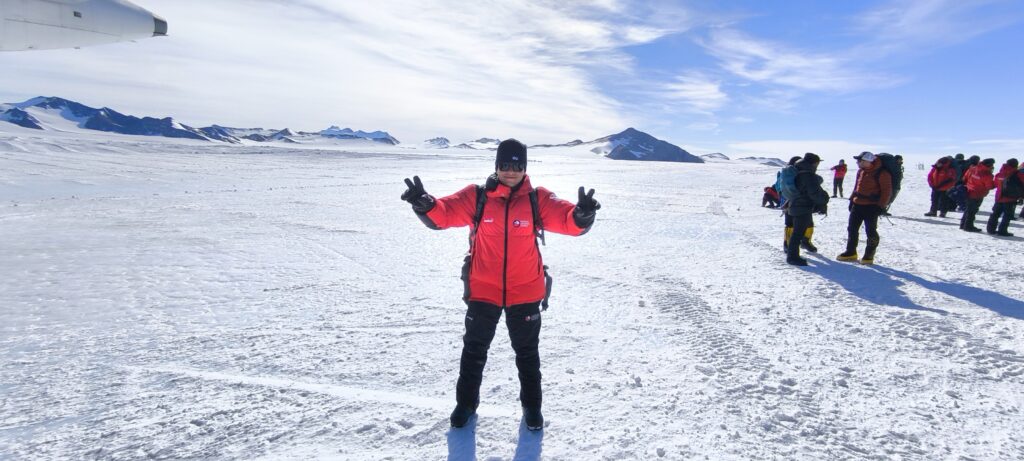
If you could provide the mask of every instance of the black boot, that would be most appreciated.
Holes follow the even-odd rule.
[[[860,263],[865,265],[869,265],[873,264],[873,261],[877,247],[879,243],[879,238],[868,238],[864,256],[861,258]]]
[[[526,425],[529,430],[534,431],[541,430],[544,425],[544,420],[539,406],[532,407],[523,407],[523,417]]]
[[[455,428],[460,428],[465,426],[476,411],[475,407],[471,408],[461,405],[457,405],[451,414],[450,419],[451,426]]]

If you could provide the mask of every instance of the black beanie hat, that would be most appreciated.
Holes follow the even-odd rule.
[[[994,167],[995,161],[995,159],[991,158],[987,158],[980,162],[981,163],[990,167]]]
[[[821,160],[819,156],[813,153],[805,153],[804,158],[803,156],[803,161],[810,163],[819,163]]]
[[[495,164],[495,171],[500,170],[501,165],[507,163],[520,164],[522,171],[526,171],[527,159],[527,147],[517,140],[511,138],[501,142],[497,149]]]
[[[1006,163],[1011,166],[1011,167],[1016,168],[1019,166],[1019,163],[1017,159],[1015,158],[1009,158]]]

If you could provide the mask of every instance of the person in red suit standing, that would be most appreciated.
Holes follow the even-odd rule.
[[[968,195],[967,202],[967,207],[961,219],[960,228],[965,231],[970,232],[979,232],[982,230],[974,226],[975,218],[984,199],[995,186],[992,171],[994,167],[995,159],[988,158],[967,170],[964,177]]]
[[[996,188],[996,202],[993,208],[992,213],[987,223],[987,233],[1002,236],[1014,236],[1009,231],[1009,221],[1013,218],[1017,201],[1023,196],[1021,188],[1024,183],[1024,173],[1018,169],[1018,159],[1010,158],[1001,168],[994,180]]]
[[[834,173],[832,198],[837,198],[837,190],[839,198],[843,198],[843,184],[847,171],[847,166],[844,160],[840,159],[838,164],[830,168]]]
[[[463,427],[476,412],[480,400],[479,392],[488,351],[500,317],[504,313],[519,373],[520,395],[524,422],[529,430],[543,429],[539,343],[542,300],[545,304],[550,285],[536,240],[546,231],[575,236],[587,233],[593,224],[600,205],[593,197],[593,188],[587,194],[580,186],[578,202],[574,205],[542,187],[534,188],[527,173],[527,146],[516,140],[509,138],[498,145],[493,174],[488,177],[485,186],[470,185],[449,196],[436,198],[426,192],[419,177],[404,180],[408,188],[402,195],[422,222],[432,229],[439,230],[454,227],[470,226],[470,248],[463,271],[464,299],[468,305],[458,381],[456,387],[456,407],[450,417],[451,427]]]
[[[946,217],[947,211],[951,209],[954,205],[948,195],[948,191],[954,187],[957,182],[956,170],[953,164],[953,159],[947,156],[939,159],[928,174],[928,183],[932,190],[931,201],[931,209],[924,215],[933,217],[937,215],[940,217]]]

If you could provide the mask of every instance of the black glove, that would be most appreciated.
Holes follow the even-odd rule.
[[[816,213],[823,215],[827,215],[827,208],[828,208],[827,204],[822,204],[824,205],[818,205],[815,210]]]
[[[592,189],[587,193],[584,193],[585,188],[581,186],[578,191],[579,199],[573,213],[574,223],[579,227],[585,229],[590,227],[593,223],[597,212],[601,207],[600,203],[592,198],[596,190]]]
[[[435,205],[435,199],[426,192],[420,179],[417,175],[411,180],[407,178],[404,180],[408,188],[402,195],[401,199],[410,203],[414,211],[418,213],[428,213]]]

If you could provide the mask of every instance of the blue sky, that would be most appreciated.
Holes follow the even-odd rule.
[[[360,6],[348,1],[138,0],[139,4],[169,19],[171,37],[82,49],[0,54],[0,101],[15,102],[39,95],[56,95],[137,115],[172,116],[189,125],[219,124],[318,130],[333,125],[388,131],[407,144],[442,135],[457,142],[482,137],[514,137],[533,143],[594,139],[632,126],[699,153],[780,155],[808,151],[838,155],[871,148],[910,153],[976,152],[1000,157],[1024,151],[1024,92],[1017,87],[1024,72],[1024,2],[1013,0],[738,1],[514,0],[491,2],[380,0]]]

